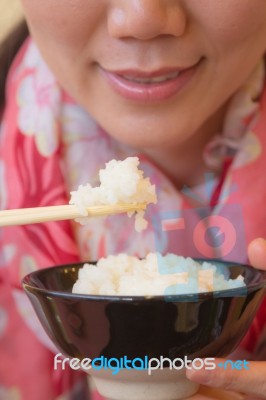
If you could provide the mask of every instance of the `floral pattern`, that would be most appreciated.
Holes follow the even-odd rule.
[[[58,132],[58,119],[60,95],[60,91],[57,86],[56,80],[50,71],[42,61],[38,52],[35,46],[31,45],[29,49],[29,54],[25,59],[25,68],[29,68],[38,67],[35,74],[26,74],[19,85],[17,93],[17,98],[19,107],[18,118],[18,127],[24,135],[35,136],[36,145],[40,154],[46,157],[51,156],[57,149],[59,141]]]
[[[6,388],[2,386],[0,386],[0,399],[7,400],[22,400],[19,390],[16,388]]]
[[[0,209],[4,209],[6,208],[7,200],[7,196],[6,183],[4,179],[4,165],[3,161],[0,160]]]

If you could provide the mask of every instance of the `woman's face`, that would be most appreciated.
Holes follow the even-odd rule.
[[[31,32],[47,63],[53,71],[61,84],[98,122],[106,131],[119,140],[132,146],[141,148],[160,147],[166,143],[176,145],[187,139],[201,128],[245,81],[253,70],[266,49],[266,0],[77,0],[21,0]]]

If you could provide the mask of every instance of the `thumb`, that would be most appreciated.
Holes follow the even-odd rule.
[[[259,238],[254,240],[249,244],[248,249],[248,254],[251,265],[255,267],[255,268],[262,269],[266,270],[266,240],[261,238]]]
[[[262,399],[266,399],[266,362],[256,362],[240,361],[242,360],[235,361],[219,359],[215,359],[215,369],[211,370],[202,369],[200,370],[192,369],[186,371],[187,378],[200,384],[201,384],[217,388],[221,388],[227,390],[231,390],[255,396],[258,396]]]

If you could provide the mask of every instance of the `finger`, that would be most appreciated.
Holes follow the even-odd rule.
[[[247,396],[249,397],[244,397],[244,399],[242,400],[262,400],[262,398],[255,397],[251,396],[253,397]]]
[[[263,400],[260,396],[260,398],[256,396],[257,397],[246,395],[248,396],[246,396],[241,400]]]
[[[208,399],[213,400],[239,400],[246,400],[244,395],[241,393],[225,390],[227,391],[217,388],[212,388],[205,386],[201,386],[200,389],[200,394],[207,396]]]
[[[245,366],[248,368],[243,368],[240,370],[233,368],[229,361],[219,359],[215,359],[216,368],[212,370],[203,369],[199,370],[192,369],[186,371],[187,377],[192,380],[198,383],[217,388],[239,392],[261,398],[262,399],[266,399],[266,362],[250,362]]]
[[[193,396],[185,399],[183,400],[236,400],[256,400],[253,398],[249,398],[247,399],[243,394],[235,392],[222,390],[220,389],[216,389],[203,386],[201,386],[199,392]]]
[[[266,240],[261,238],[259,238],[254,240],[249,244],[248,249],[248,255],[250,262],[251,265],[258,269],[261,269],[266,270]]]
[[[212,397],[206,396],[199,394],[197,394],[191,397],[183,399],[186,400],[217,400],[217,398],[215,399]]]

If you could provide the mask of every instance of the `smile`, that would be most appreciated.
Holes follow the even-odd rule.
[[[175,79],[176,78],[179,76],[180,72],[177,71],[175,72],[163,75],[161,75],[153,77],[136,77],[128,75],[122,75],[121,77],[129,81],[138,83],[143,84],[154,84],[163,82]]]
[[[177,95],[181,90],[187,86],[194,76],[200,65],[202,60],[200,60],[195,64],[186,68],[161,68],[160,70],[148,72],[139,70],[121,70],[117,71],[107,70],[99,67],[101,74],[111,90],[125,99],[137,102],[144,102],[146,103],[162,101]]]

